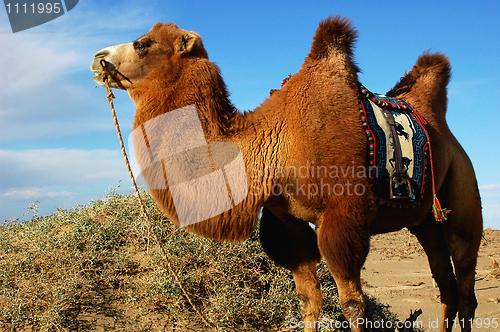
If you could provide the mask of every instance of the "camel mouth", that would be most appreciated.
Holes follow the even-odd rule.
[[[90,68],[93,73],[94,73],[93,80],[97,83],[102,86],[105,86],[103,79],[101,67],[100,66],[97,58],[95,58],[93,62],[90,64]]]
[[[126,88],[121,81],[119,75],[124,78],[128,83],[133,84],[129,79],[119,72],[114,65],[110,62],[106,60],[106,64],[107,80],[111,87],[122,89],[126,90]],[[106,86],[102,69],[99,58],[95,58],[93,62],[91,63],[90,68],[94,74],[93,79],[98,85],[102,86]]]
[[[90,64],[90,68],[93,73],[94,73],[93,80],[97,83],[102,86],[105,86],[103,74],[103,70],[101,62],[105,65],[105,70],[109,73],[108,77],[109,83],[113,83],[112,75],[115,74],[115,67],[111,62],[107,61],[100,57],[95,57],[94,61]]]
[[[102,74],[99,72],[94,71],[95,75],[93,76],[93,80],[101,86],[105,86],[105,83],[104,83]]]

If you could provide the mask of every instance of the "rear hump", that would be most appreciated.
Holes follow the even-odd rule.
[[[447,96],[447,87],[451,78],[451,66],[448,58],[445,54],[441,53],[430,54],[426,52],[419,57],[413,68],[385,95],[393,97],[406,97],[410,95],[419,100],[426,101],[432,108],[436,112],[446,112]]]

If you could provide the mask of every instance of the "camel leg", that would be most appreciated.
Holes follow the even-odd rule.
[[[452,211],[443,225],[444,234],[454,265],[458,291],[458,323],[462,327],[462,331],[469,331],[473,328],[470,323],[474,321],[475,310],[477,305],[474,289],[477,258],[482,236],[483,226],[480,197],[472,168],[465,168],[452,167],[443,188],[440,192],[444,206],[449,207]]]
[[[354,220],[325,218],[318,232],[318,242],[321,253],[328,265],[330,271],[337,284],[339,294],[339,298],[342,310],[345,317],[350,323],[351,331],[356,332],[364,330],[363,322],[365,313],[365,304],[362,291],[360,277],[360,272],[369,250],[369,233],[367,228]]]
[[[427,255],[432,274],[440,290],[442,307],[442,314],[440,320],[441,327],[440,331],[451,331],[457,312],[458,300],[458,288],[450,258],[450,254],[446,245],[442,224],[436,222],[432,213],[430,213],[421,225],[409,228],[410,230],[417,238],[425,251]]]
[[[309,332],[313,332],[317,331],[318,320],[322,305],[322,297],[316,273],[316,266],[321,258],[317,245],[316,233],[311,229],[307,222],[295,218],[285,221],[279,220],[269,209],[264,208],[260,223],[260,239],[263,247],[267,254],[279,265],[291,270],[296,287],[297,295],[301,306],[302,320],[304,324],[304,331]],[[292,325],[301,320],[299,319],[295,322],[290,322]]]
[[[463,242],[465,239],[457,239],[454,234],[451,245],[453,246],[460,242],[470,248],[465,252],[455,253],[454,251],[452,254],[457,279],[459,300],[458,305],[458,313],[459,323],[462,328],[462,331],[471,331],[475,313],[475,310],[477,306],[477,301],[474,290],[475,280],[475,270],[477,258],[472,255],[477,255],[477,251],[470,249],[471,242],[467,243]]]

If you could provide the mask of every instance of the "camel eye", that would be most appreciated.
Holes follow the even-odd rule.
[[[146,40],[136,41],[133,44],[134,50],[141,56],[146,55],[148,51],[149,46],[151,46],[151,43],[148,41],[150,40],[144,39]]]
[[[148,50],[153,43],[153,42],[148,36],[141,38],[138,40],[134,41],[133,46],[134,50],[139,54],[137,55],[143,56],[147,54]]]
[[[135,49],[139,56],[143,56],[147,54],[148,50],[147,49],[148,46],[147,46],[143,44],[139,44],[135,46]]]

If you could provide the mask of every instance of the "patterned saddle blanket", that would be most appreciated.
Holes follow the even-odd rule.
[[[372,93],[363,86],[359,85],[360,98],[359,105],[361,120],[369,142],[371,176],[370,181],[372,189],[380,204],[396,207],[411,207],[419,203],[423,195],[426,169],[426,156],[429,144],[425,129],[425,121],[407,101]],[[398,142],[394,140],[393,133],[396,133]],[[391,114],[393,127],[391,131]],[[399,159],[399,173],[397,172]]]

